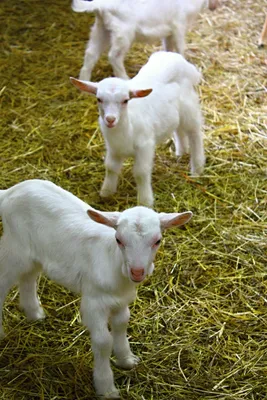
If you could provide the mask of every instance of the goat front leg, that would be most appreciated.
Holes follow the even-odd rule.
[[[84,62],[80,72],[79,78],[82,80],[90,80],[92,71],[94,66],[98,60],[101,54],[108,48],[109,42],[109,35],[100,19],[96,17],[96,21],[91,30],[90,38],[87,44],[86,50],[85,51]]]
[[[103,197],[107,197],[115,193],[117,189],[118,180],[119,174],[121,170],[123,161],[121,158],[114,156],[109,150],[106,155],[105,164],[106,170],[105,174],[105,178],[100,192],[100,196]]]
[[[135,179],[137,185],[138,197],[138,203],[151,207],[153,206],[153,201],[154,201],[152,188],[151,183],[151,176],[153,167],[154,149],[154,145],[150,143],[146,146],[138,147],[136,151],[134,167],[133,171]]]
[[[89,329],[91,337],[91,341],[94,358],[94,370],[93,368],[94,384],[97,395],[102,396],[106,399],[120,399],[119,391],[115,388],[113,373],[110,364],[110,357],[112,352],[113,342],[113,338],[108,329],[108,314],[107,310],[103,310],[100,306],[98,302],[87,296],[82,296],[81,305],[81,312],[83,324]]]
[[[122,368],[129,369],[133,368],[139,362],[139,358],[132,353],[130,347],[129,342],[127,336],[127,327],[130,316],[130,312],[128,307],[125,307],[112,314],[111,319],[111,330],[113,338],[113,351],[116,358],[116,365]]]

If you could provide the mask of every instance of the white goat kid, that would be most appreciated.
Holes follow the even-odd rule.
[[[119,367],[130,368],[138,363],[138,358],[131,352],[126,333],[130,313],[127,305],[136,298],[136,285],[144,280],[154,270],[153,261],[161,240],[163,230],[170,227],[183,225],[191,219],[191,212],[165,214],[143,207],[137,207],[120,212],[102,212],[95,210],[75,196],[50,182],[38,180],[30,180],[17,184],[9,189],[0,191],[0,213],[3,223],[4,232],[0,242],[0,335],[4,335],[2,323],[2,310],[5,297],[12,285],[19,283],[20,303],[28,318],[32,320],[43,318],[44,314],[36,292],[36,280],[41,270],[50,278],[72,290],[81,294],[81,314],[84,325],[89,329],[94,357],[94,382],[97,394],[110,398],[119,398],[119,393],[115,386],[109,358],[113,349]],[[107,329],[110,321],[111,332]]]
[[[218,6],[218,0],[134,0],[95,0],[91,1],[73,0],[72,5],[73,10],[77,12],[94,12],[96,17],[87,46],[84,59],[84,64],[80,73],[80,79],[85,80],[90,80],[92,71],[101,54],[105,51],[109,49],[108,57],[113,69],[114,75],[124,79],[128,78],[124,65],[124,59],[133,42],[138,41],[150,43],[160,39],[163,41],[163,48],[167,51],[175,51],[184,54],[185,40],[185,34],[200,12],[207,7],[212,11]]]
[[[106,176],[100,194],[104,198],[116,192],[119,172],[126,157],[134,157],[134,174],[138,189],[139,203],[149,206],[153,206],[153,194],[151,184],[151,178],[155,149],[156,145],[174,135],[177,157],[190,150],[191,175],[198,175],[202,173],[205,162],[202,129],[202,116],[198,96],[193,86],[200,82],[201,75],[195,66],[185,60],[180,54],[162,51],[153,53],[148,62],[132,80],[127,81],[117,78],[107,78],[98,83],[87,82],[71,78],[71,82],[79,89],[97,97],[100,115],[99,122],[106,146]]]

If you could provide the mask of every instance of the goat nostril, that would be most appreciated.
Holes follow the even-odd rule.
[[[114,122],[116,118],[112,116],[107,116],[106,118],[107,122],[112,123]]]

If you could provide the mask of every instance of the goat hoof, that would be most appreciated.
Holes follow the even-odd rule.
[[[153,200],[150,200],[146,201],[139,201],[138,204],[139,204],[146,207],[151,208],[153,208],[153,205],[154,201]]]
[[[139,362],[140,361],[139,357],[138,357],[133,354],[125,358],[118,360],[115,361],[115,365],[123,369],[131,369],[135,367]]]
[[[104,400],[109,399],[121,399],[120,394],[118,390],[114,390],[116,391],[109,392],[104,395],[99,396],[99,398]]]
[[[199,177],[201,174],[202,176],[202,174],[204,170],[204,165],[199,165],[193,168],[191,168],[191,176],[194,177]]]
[[[153,208],[154,198],[153,199],[153,194],[149,194],[145,195],[139,195],[137,201],[138,204],[141,205],[151,208]]]
[[[115,191],[105,190],[107,189],[102,189],[100,192],[100,196],[103,198],[107,198],[111,196],[115,193]]]
[[[42,307],[39,308],[35,310],[27,311],[26,314],[28,320],[31,321],[41,320],[45,318],[45,313]]]

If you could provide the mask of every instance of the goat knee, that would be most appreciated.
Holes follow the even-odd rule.
[[[92,345],[92,349],[95,357],[99,357],[103,358],[111,356],[113,341],[112,335],[109,333],[108,329],[106,332],[102,332],[91,336]]]

